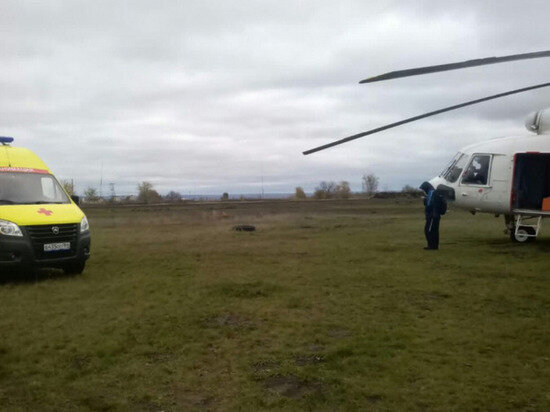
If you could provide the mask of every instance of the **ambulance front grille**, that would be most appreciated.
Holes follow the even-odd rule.
[[[36,259],[50,259],[74,256],[76,253],[78,228],[78,224],[61,224],[59,225],[49,225],[29,226],[25,227],[31,239]],[[44,244],[53,243],[62,243],[65,242],[70,242],[71,246],[70,250],[51,252],[44,252]]]

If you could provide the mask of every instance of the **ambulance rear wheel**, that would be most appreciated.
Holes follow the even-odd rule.
[[[84,270],[86,262],[83,259],[82,261],[78,261],[74,263],[69,264],[63,267],[64,271],[67,275],[74,275],[81,274]]]
[[[512,241],[519,243],[529,243],[535,241],[536,237],[534,236],[536,232],[534,228],[530,227],[519,227],[517,231],[517,234],[515,229],[511,231],[510,236]]]

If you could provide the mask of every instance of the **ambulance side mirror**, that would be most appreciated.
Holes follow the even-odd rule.
[[[80,196],[74,195],[72,195],[71,198],[75,204],[79,205],[80,203]]]

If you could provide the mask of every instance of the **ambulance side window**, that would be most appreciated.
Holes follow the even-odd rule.
[[[463,184],[482,185],[487,185],[488,180],[489,176],[489,168],[491,157],[490,155],[474,155],[468,167],[463,175],[462,182]]]
[[[43,196],[48,199],[54,199],[56,196],[55,191],[55,187],[52,179],[48,177],[43,177],[45,178],[41,178],[42,192]]]

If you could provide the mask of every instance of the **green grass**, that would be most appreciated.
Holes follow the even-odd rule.
[[[550,410],[550,237],[544,235],[531,245],[512,244],[502,232],[502,220],[453,210],[441,222],[441,251],[424,252],[422,208],[414,201],[359,201],[238,204],[191,206],[156,209],[88,209],[93,232],[93,255],[83,276],[67,277],[53,271],[31,281],[6,281],[0,284],[0,404],[2,410],[190,410],[279,409],[346,410]],[[235,232],[230,229],[237,223],[255,223],[257,232]]]

